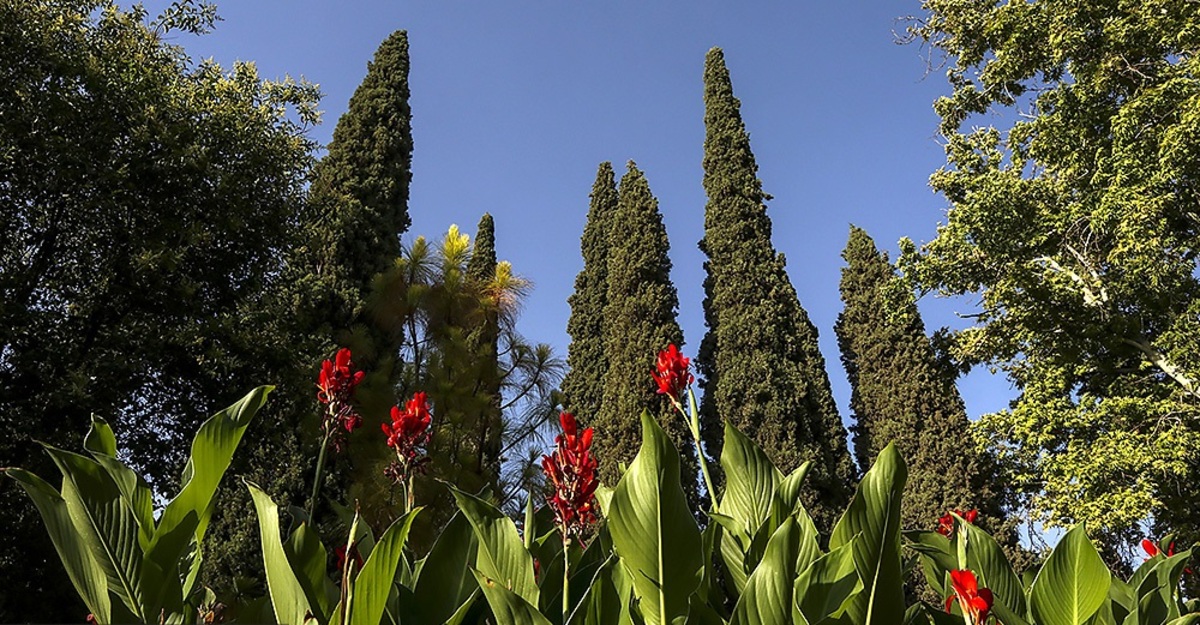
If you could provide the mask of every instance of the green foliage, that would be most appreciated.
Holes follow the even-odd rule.
[[[218,486],[252,418],[262,406],[271,387],[259,387],[232,406],[208,419],[197,432],[181,482],[181,489],[155,520],[151,507],[155,497],[147,482],[117,458],[117,441],[108,423],[95,418],[84,444],[91,458],[43,445],[63,476],[58,490],[32,472],[15,468],[5,470],[34,501],[72,584],[98,623],[150,622],[162,618],[175,623],[195,614],[203,595],[195,584],[203,556],[202,546]]]
[[[413,542],[424,549],[433,543],[435,530],[446,522],[455,510],[452,497],[433,477],[446,480],[468,493],[492,492],[511,510],[523,489],[529,488],[528,467],[540,453],[540,431],[553,412],[548,408],[563,365],[547,345],[529,345],[514,327],[528,283],[514,274],[509,262],[494,262],[494,225],[488,215],[481,222],[481,235],[473,249],[468,236],[453,226],[435,246],[419,236],[386,273],[378,275],[366,305],[372,323],[396,348],[393,370],[376,372],[379,378],[396,377],[394,387],[377,386],[357,395],[365,422],[361,441],[379,440],[379,426],[392,404],[424,390],[433,406],[433,432],[429,450],[428,477],[418,477],[415,490],[418,503],[428,508],[414,530]],[[347,495],[360,503],[365,521],[379,529],[400,515],[400,503],[383,471],[394,458],[389,450],[377,444],[360,444],[353,449],[355,464]],[[483,261],[473,261],[475,252],[480,252]],[[501,462],[506,455],[514,460],[506,465]],[[492,272],[481,277],[489,264]]]
[[[389,268],[400,253],[400,237],[409,227],[408,203],[413,144],[411,126],[408,37],[402,29],[391,34],[379,46],[363,80],[352,95],[347,111],[338,121],[326,156],[315,166],[304,221],[308,242],[303,252],[306,272],[313,273],[315,297],[324,298],[313,305],[329,307],[323,310],[333,331],[343,331],[357,323],[374,277]],[[378,359],[389,355],[385,345],[378,345]]]
[[[1005,519],[1002,493],[989,456],[961,443],[970,426],[954,381],[942,372],[914,301],[908,294],[896,291],[897,278],[885,254],[879,251],[865,230],[852,226],[843,257],[848,265],[842,271],[841,296],[845,306],[835,326],[844,366],[851,384],[851,409],[855,415],[854,446],[859,466],[870,466],[886,444],[894,444],[905,456],[909,472],[901,521],[905,530],[932,529],[947,510],[978,509],[998,535],[1008,535],[1004,542],[1015,545],[1015,534],[1002,526]]]
[[[705,235],[699,246],[707,256],[704,311],[708,330],[696,358],[704,394],[702,412],[705,446],[714,456],[721,452],[721,416],[763,447],[772,461],[786,473],[811,460],[812,476],[803,500],[823,528],[831,526],[837,511],[847,502],[855,471],[847,449],[846,435],[832,395],[816,332],[786,275],[784,258],[774,250],[762,186],[721,49],[709,51],[705,69],[705,122],[704,185],[708,198],[705,215]]]
[[[3,463],[44,474],[54,469],[34,439],[65,448],[76,448],[92,414],[111,415],[113,430],[132,465],[157,489],[174,488],[187,455],[179,433],[195,431],[202,417],[220,410],[229,392],[253,376],[279,384],[295,354],[287,341],[275,339],[288,316],[272,306],[281,285],[282,260],[295,243],[293,221],[311,159],[307,127],[316,120],[317,87],[289,80],[262,81],[251,63],[237,63],[228,71],[211,62],[195,62],[153,30],[140,7],[125,12],[109,2],[0,0],[0,169],[0,393]],[[81,617],[32,505],[16,488],[0,489],[0,493],[0,620],[71,621]],[[203,9],[178,2],[162,28],[205,29]],[[278,448],[276,462],[291,452]]]
[[[604,314],[607,303],[609,255],[609,233],[614,215],[618,207],[618,194],[615,177],[611,163],[605,162],[599,165],[581,243],[584,264],[575,281],[574,291],[568,300],[571,311],[566,330],[571,339],[567,359],[569,370],[562,383],[565,408],[588,422],[600,411],[604,378],[608,367],[605,346]]]
[[[1200,145],[1196,49],[1200,7],[1188,2],[1105,3],[1083,2],[967,2],[927,0],[927,15],[911,32],[948,58],[951,94],[936,101],[948,162],[930,182],[950,203],[947,221],[921,250],[905,241],[902,268],[919,286],[951,295],[971,294],[982,302],[975,325],[955,335],[954,354],[964,364],[986,363],[1004,369],[1022,393],[1012,410],[985,417],[980,427],[987,444],[997,448],[1028,495],[1035,517],[1053,526],[1085,521],[1112,542],[1125,542],[1139,533],[1138,524],[1152,518],[1162,533],[1176,528],[1195,538],[1200,519],[1190,502],[1197,496],[1196,429],[1200,345],[1195,332],[1200,290],[1195,261],[1200,222],[1195,212]]]
[[[652,376],[656,354],[670,344],[683,345],[683,335],[677,321],[678,296],[670,277],[669,242],[658,206],[644,175],[631,160],[620,184],[618,203],[608,222],[607,260],[605,305],[603,310],[604,376],[598,389],[603,391],[598,413],[583,416],[584,422],[595,427],[597,452],[603,481],[614,482],[620,477],[619,466],[629,463],[634,458],[639,425],[634,417],[646,409],[659,420],[678,449],[692,450],[691,437],[686,424],[664,395],[658,394]],[[691,451],[685,453],[685,489],[693,506],[697,506],[698,465]]]

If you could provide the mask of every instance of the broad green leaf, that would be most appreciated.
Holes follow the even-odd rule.
[[[720,513],[734,519],[739,525],[739,534],[748,537],[770,516],[777,488],[783,478],[764,451],[730,424],[725,422],[724,443],[720,461],[726,477],[726,486],[720,502]]]
[[[811,461],[804,463],[780,482],[773,496],[772,503],[771,517],[773,525],[771,532],[784,522],[787,517],[801,512],[803,517],[808,515],[801,502],[800,495],[803,482],[811,468]]]
[[[759,547],[762,549],[776,528],[767,523],[773,509],[783,505],[773,506],[778,487],[783,477],[762,449],[726,421],[724,434],[725,440],[720,461],[726,477],[726,486],[720,502],[720,517],[716,517],[723,527],[720,550],[727,569],[738,593],[742,592],[746,582],[761,556],[761,550],[756,554],[751,553],[756,530],[766,525],[766,532]]]
[[[945,585],[946,572],[959,568],[954,548],[947,537],[936,532],[919,530],[903,532],[907,547],[918,555],[924,577],[932,588],[941,596],[947,596],[950,591]],[[1022,585],[1022,594],[1024,589]]]
[[[490,503],[447,484],[461,512],[471,525],[479,542],[479,552],[475,565],[482,574],[493,580],[497,580],[531,605],[538,606],[539,592],[534,573],[533,560],[512,520]]]
[[[117,457],[117,450],[115,434],[107,422],[92,414],[90,427],[84,439],[84,449],[91,453],[112,457]]]
[[[975,573],[981,585],[991,590],[996,600],[1001,602],[1013,612],[1017,614],[1025,614],[1027,609],[1024,588],[1011,566],[1003,550],[989,533],[960,518],[957,523],[958,540],[966,542],[967,568]]]
[[[205,421],[193,439],[191,453],[183,472],[180,491],[172,501],[168,503],[161,516],[155,538],[172,531],[191,512],[195,512],[199,520],[195,533],[198,541],[202,541],[211,513],[212,498],[250,421],[265,402],[268,394],[273,390],[273,386],[262,386],[253,390],[239,401]]]
[[[63,474],[61,494],[75,528],[81,534],[95,561],[106,574],[109,590],[118,596],[129,610],[139,618],[145,619],[141,580],[143,553],[138,538],[138,523],[133,513],[123,500],[119,489],[111,477],[98,463],[84,456],[45,446],[46,450]]]
[[[1189,614],[1170,621],[1165,625],[1200,625],[1200,614]]]
[[[475,564],[479,547],[473,528],[460,511],[452,517],[450,522],[442,531],[417,574],[414,593],[421,600],[410,609],[416,616],[415,621],[424,625],[438,625],[449,620],[467,604],[479,590],[477,583],[469,571]]]
[[[853,542],[854,560],[865,588],[852,599],[847,608],[847,613],[851,621],[859,625],[889,624],[905,612],[900,544],[900,512],[901,496],[907,476],[905,464],[893,444],[889,444],[879,455],[874,465],[863,478],[855,495],[846,511],[834,528],[830,541],[830,549],[836,549]]]
[[[418,507],[396,520],[380,538],[353,582],[353,595],[350,604],[350,625],[378,625],[384,613],[389,594],[392,590],[399,562],[403,557],[403,550],[413,521],[422,509]]]
[[[281,539],[278,508],[270,496],[253,484],[247,482],[257,513],[268,590],[276,622],[283,624],[303,624],[307,615],[311,610],[311,604],[289,561]]]
[[[295,530],[288,541],[283,543],[284,552],[308,600],[314,616],[319,624],[329,621],[331,606],[337,599],[330,596],[327,589],[328,579],[327,571],[328,565],[328,554],[316,531],[312,530],[307,523],[301,523]]]
[[[472,567],[470,571],[475,577],[491,609],[497,625],[551,625],[550,621],[539,612],[534,606],[518,595],[504,586],[503,583],[488,577],[480,571]]]
[[[1125,582],[1116,577],[1112,577],[1108,597],[1110,601],[1114,620],[1119,623],[1123,623],[1128,615],[1137,611],[1137,602],[1136,589]]]
[[[32,499],[39,512],[48,533],[72,584],[88,609],[101,624],[113,622],[106,575],[93,556],[90,548],[86,545],[84,536],[76,530],[64,500],[56,489],[36,475],[19,468],[9,468],[3,472],[18,483]]]
[[[811,625],[817,625],[839,615],[850,598],[864,588],[855,566],[852,542],[832,551],[814,562],[796,578],[794,586],[794,601],[807,622]]]
[[[1083,525],[1079,525],[1068,532],[1054,549],[1042,567],[1032,586],[1030,593],[1031,614],[1038,625],[1081,625],[1087,622],[1101,606],[1108,595],[1111,575],[1093,545],[1088,539]]]
[[[678,453],[657,423],[646,411],[641,415],[643,438],[640,450],[613,493],[608,522],[616,553],[630,572],[634,594],[639,602],[640,611],[648,625],[674,625],[687,619],[689,598],[699,585],[703,572],[700,532],[690,511],[681,485]]]
[[[801,531],[795,521],[789,517],[771,537],[762,560],[748,580],[744,590],[734,608],[730,625],[790,625],[792,618],[793,583],[796,577],[796,562],[799,554]]]

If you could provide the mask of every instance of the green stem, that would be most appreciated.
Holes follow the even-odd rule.
[[[308,508],[308,523],[311,528],[313,525],[313,521],[317,499],[319,495],[320,485],[322,480],[324,467],[326,459],[326,451],[331,433],[326,433],[322,441],[322,444],[319,452],[316,473],[310,498]]]
[[[719,512],[715,489],[711,478],[701,440],[697,403],[694,393],[690,387],[688,393],[689,398],[690,416],[685,412],[681,404],[676,399],[672,398],[674,404],[686,421],[692,435],[706,488],[710,497],[713,513]]]
[[[564,541],[563,552],[564,562],[563,585],[562,612],[563,614],[562,625],[568,625],[570,604],[569,585],[569,562],[570,556],[569,552],[570,546],[570,540],[569,535],[564,532]]]

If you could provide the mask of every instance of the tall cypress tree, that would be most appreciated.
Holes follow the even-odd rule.
[[[477,435],[478,439],[480,473],[487,475],[492,482],[496,484],[500,471],[502,436],[503,428],[501,404],[501,378],[498,359],[500,330],[499,325],[499,295],[495,287],[497,264],[494,219],[489,213],[485,213],[480,219],[467,268],[468,287],[477,292],[481,308],[479,321],[468,336],[470,351],[474,353],[477,361],[476,367],[479,373],[474,393],[489,398],[489,408],[482,417]]]
[[[901,516],[906,529],[932,529],[946,510],[980,508],[985,525],[998,528],[1003,519],[1002,502],[986,474],[985,460],[960,443],[969,426],[965,407],[952,379],[939,364],[914,301],[907,294],[889,291],[895,276],[891,264],[864,230],[852,226],[843,257],[848,265],[842,270],[841,296],[845,306],[835,326],[843,363],[852,386],[851,407],[856,421],[852,428],[856,458],[861,466],[869,466],[887,444],[894,442],[905,456],[909,474]]]
[[[607,368],[604,333],[604,311],[607,300],[609,252],[608,236],[614,213],[617,211],[618,195],[613,167],[609,161],[599,165],[592,191],[590,205],[581,241],[584,266],[576,278],[574,293],[567,299],[572,311],[566,328],[571,340],[568,350],[568,372],[561,385],[565,407],[580,417],[583,422],[590,423],[600,409],[604,378]]]
[[[707,53],[705,71],[705,104],[704,185],[708,198],[705,215],[705,233],[699,248],[707,255],[704,310],[708,329],[696,358],[705,392],[701,409],[706,448],[714,456],[721,452],[723,418],[757,442],[783,471],[791,471],[807,460],[813,464],[804,495],[805,504],[821,525],[830,526],[847,503],[855,473],[819,346],[817,332],[800,303],[785,271],[785,260],[771,245],[771,228],[757,167],[721,50],[716,47]]]
[[[389,268],[400,254],[400,237],[411,224],[408,208],[412,150],[408,38],[405,30],[395,32],[380,44],[364,78],[350,99],[348,110],[338,121],[326,156],[315,165],[305,221],[310,236],[304,267],[319,279],[317,321],[327,323],[335,334],[358,323],[375,276]],[[370,345],[353,345],[367,360],[387,356],[386,338],[375,332]]]
[[[618,204],[608,230],[607,301],[604,310],[604,344],[607,367],[603,380],[600,409],[589,423],[595,427],[597,455],[603,481],[615,485],[619,475],[619,465],[631,463],[636,454],[641,438],[639,415],[646,410],[658,418],[683,457],[683,480],[692,502],[697,503],[697,469],[691,438],[686,426],[665,396],[658,394],[652,375],[658,352],[670,344],[683,345],[683,334],[677,322],[678,296],[670,277],[669,241],[656,200],[643,173],[630,161],[620,183]]]
[[[258,483],[279,499],[302,507],[312,485],[317,444],[317,407],[311,389],[322,359],[332,356],[337,343],[350,344],[356,365],[377,370],[360,389],[359,397],[367,400],[363,412],[373,437],[393,400],[388,363],[394,351],[393,337],[366,313],[366,300],[375,276],[391,266],[400,253],[400,235],[409,228],[408,204],[412,148],[408,41],[405,31],[396,31],[381,43],[362,83],[357,88],[336,127],[326,156],[314,166],[308,201],[301,206],[299,244],[290,252],[284,274],[288,292],[271,300],[282,312],[267,320],[278,344],[288,345],[292,353],[275,366],[277,388],[267,407],[288,420],[291,427],[281,428],[266,420],[255,421],[248,439],[261,427],[261,437],[269,442],[236,455],[232,472]],[[218,546],[205,553],[206,578],[219,586],[238,576],[263,577],[258,532],[254,516],[241,513],[252,503],[240,479],[225,479],[220,498],[230,503],[216,511],[210,532]],[[326,474],[335,482],[343,470],[336,461]],[[338,494],[325,489],[325,495],[338,500]]]

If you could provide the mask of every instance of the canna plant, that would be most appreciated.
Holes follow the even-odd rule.
[[[33,499],[73,585],[91,613],[88,621],[105,625],[112,623],[194,623],[200,610],[214,603],[211,593],[197,587],[197,577],[202,560],[202,543],[214,504],[214,494],[251,419],[261,407],[272,387],[260,387],[203,423],[193,440],[190,457],[184,469],[179,493],[156,515],[153,506],[158,499],[144,480],[119,459],[114,432],[104,420],[94,417],[84,441],[85,456],[42,444],[63,475],[59,489],[38,476],[19,468],[5,468],[4,473],[18,483]]]

